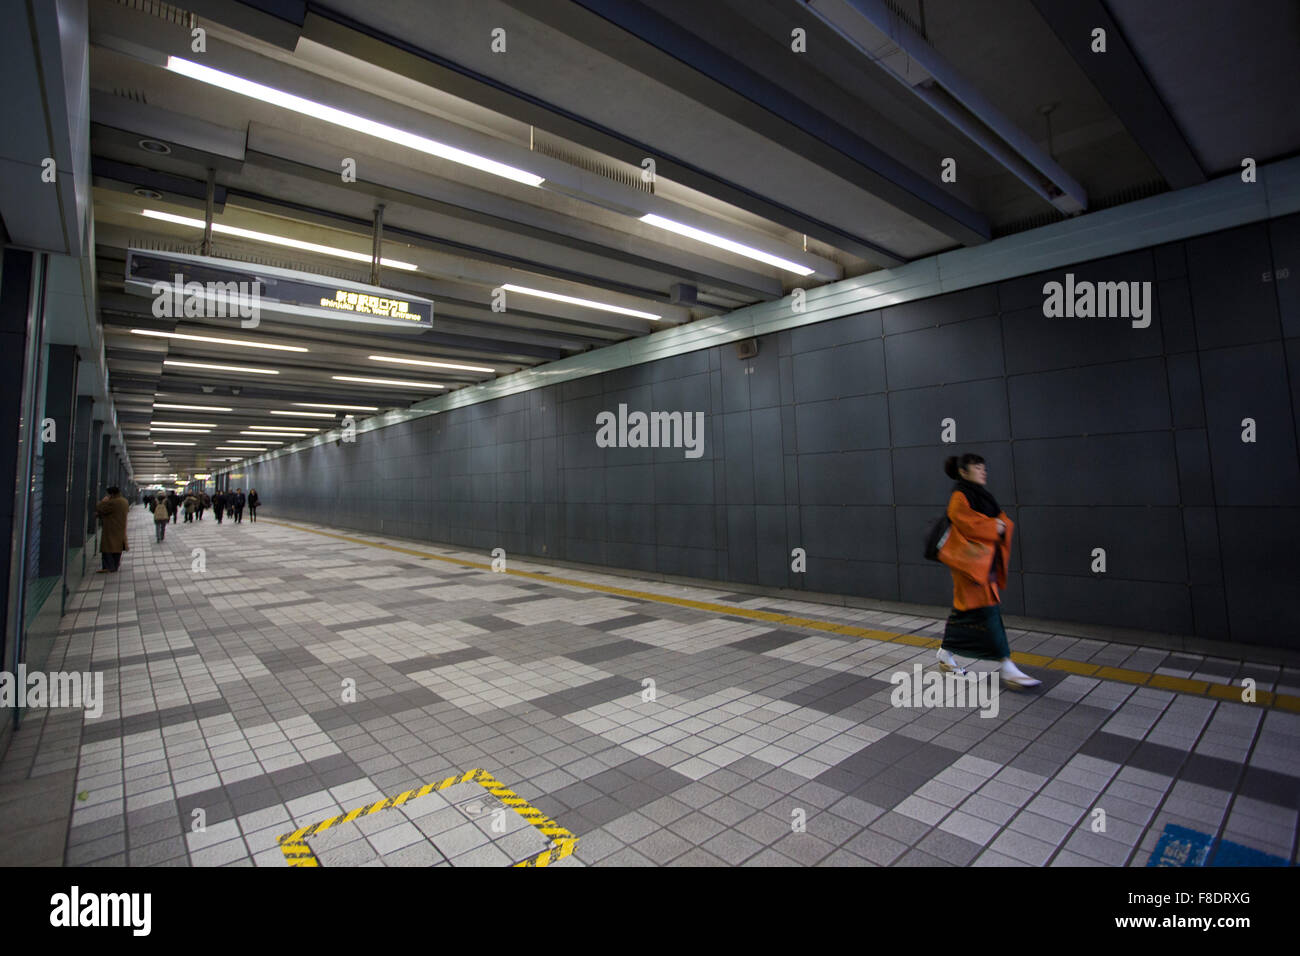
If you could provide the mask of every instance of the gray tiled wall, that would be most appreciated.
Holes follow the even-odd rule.
[[[1300,459],[1300,217],[1291,217],[783,332],[762,340],[757,358],[740,361],[730,347],[709,349],[455,410],[255,466],[248,479],[273,512],[408,537],[641,570],[935,604],[951,601],[949,572],[921,557],[922,532],[944,505],[950,484],[940,469],[946,454],[973,449],[988,459],[991,489],[1018,526],[1006,611],[1040,617],[1150,629],[1249,644],[1300,647],[1291,594],[1300,575]],[[1050,319],[1042,316],[1043,283],[1068,271],[1083,281],[1151,281],[1157,303],[1151,328],[1135,330],[1125,319]],[[601,449],[595,443],[596,415],[624,403],[634,410],[706,412],[705,454],[688,460],[681,449]],[[940,443],[941,419],[956,419],[957,444]],[[807,550],[807,572],[791,573],[791,548]],[[1255,418],[1259,440],[1243,444],[1241,420]],[[1092,550],[1106,549],[1107,572],[1091,572]]]

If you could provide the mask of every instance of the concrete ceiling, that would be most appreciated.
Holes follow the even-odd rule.
[[[1300,147],[1294,52],[1300,32],[1293,3],[1261,0],[1270,17],[1240,16],[1215,5],[1086,0],[811,0],[819,12],[888,9],[893,25],[861,27],[871,44],[850,41],[802,0],[333,0],[194,0],[184,9],[148,0],[90,0],[90,136],[98,293],[113,397],[136,472],[191,474],[217,468],[250,425],[279,425],[299,401],[404,409],[430,390],[338,382],[334,374],[419,380],[455,388],[761,301],[967,245],[1064,215],[1037,183],[980,144],[1014,142],[1080,188],[1090,209],[1229,172],[1245,154],[1264,164]],[[215,222],[370,255],[374,208],[383,203],[383,256],[417,265],[416,271],[382,270],[381,285],[435,300],[434,329],[413,337],[343,323],[320,329],[267,321],[250,331],[227,319],[157,319],[148,299],[123,292],[125,253],[132,246],[198,253],[201,230],[144,217],[146,209],[202,220],[209,170],[213,170]],[[518,183],[170,72],[170,54],[544,176],[541,187]],[[217,234],[213,254],[368,282],[367,264]],[[936,91],[912,61],[916,39],[945,64],[953,88],[985,107],[962,129],[926,104]],[[660,229],[638,218],[649,211],[801,263],[807,276]],[[658,322],[511,292],[504,312],[492,310],[493,290],[509,283],[658,314]],[[1115,32],[1108,59],[1090,58],[1079,33],[1101,17]],[[133,328],[307,348],[289,352],[138,334]],[[491,368],[480,372],[377,364],[374,353]],[[166,359],[275,368],[275,376],[164,365]],[[149,425],[166,421],[217,422],[206,434],[152,433]],[[155,402],[233,408],[214,413],[153,409]],[[191,16],[206,32],[206,51],[191,50]],[[945,158],[957,159],[957,182],[939,178]],[[806,53],[791,50],[794,29],[806,31]],[[18,197],[0,197],[9,229]],[[344,157],[356,162],[355,183],[340,176]],[[640,176],[647,157],[656,163],[653,185]],[[505,52],[493,51],[493,30],[505,30]],[[905,70],[913,89],[888,71]]]

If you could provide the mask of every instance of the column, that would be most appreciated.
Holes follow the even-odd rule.
[[[89,396],[77,396],[74,413],[73,454],[69,500],[69,512],[67,524],[67,546],[71,550],[82,546],[86,539],[86,510],[90,473],[90,459],[91,431],[93,412],[93,398]]]
[[[64,576],[65,568],[70,479],[75,432],[74,414],[78,356],[75,345],[50,345],[48,349],[46,379],[45,418],[53,420],[53,441],[42,441],[41,453],[44,457],[39,576]]]

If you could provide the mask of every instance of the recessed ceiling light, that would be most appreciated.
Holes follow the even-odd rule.
[[[297,417],[324,418],[333,419],[336,417],[336,413],[316,412],[299,412],[280,410],[273,410],[268,413],[274,415]]]
[[[331,377],[335,380],[370,384],[387,385],[406,387],[444,389],[444,385],[431,383],[402,380],[393,380],[336,375]]]
[[[226,225],[214,222],[211,228],[214,232],[341,258],[368,263],[372,261],[371,255],[352,251]],[[200,229],[207,228],[204,220],[180,216],[153,210],[143,210],[141,216]],[[415,271],[419,267],[410,263],[381,258],[381,265],[407,271]]]
[[[640,221],[737,254],[803,276],[813,274],[815,270],[797,263],[694,227],[689,226],[654,214],[647,214],[640,217]]]
[[[131,191],[139,197],[155,201],[162,200],[163,198],[162,194],[154,190],[141,187],[137,187]]]
[[[199,363],[165,359],[162,364],[168,365],[213,370],[260,374],[279,375],[277,370],[258,369],[254,368]]]
[[[130,329],[131,333],[149,336],[172,338],[190,341],[206,342],[272,350],[299,352],[309,352],[308,348],[303,347],[271,344],[216,337],[141,329]]]
[[[501,286],[505,290],[600,310],[656,321],[660,319],[660,315],[595,301],[511,284]]]
[[[367,356],[372,361],[433,367],[487,373],[493,373],[497,370],[493,368],[448,363],[436,361],[373,355]]]
[[[311,403],[291,403],[296,407],[328,408],[342,410],[365,411],[379,411],[378,407],[351,405],[333,404]]]
[[[166,65],[167,70],[249,97],[361,133],[432,155],[531,186],[538,186],[546,180],[542,177],[424,137],[238,77],[177,57],[169,56]]]
[[[170,154],[172,151],[170,146],[157,140],[147,138],[138,140],[138,146],[144,150],[156,154]]]

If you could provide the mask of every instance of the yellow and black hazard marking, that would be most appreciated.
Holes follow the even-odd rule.
[[[537,856],[512,865],[519,867],[544,867],[571,855],[579,838],[500,783],[486,770],[476,768],[402,793],[301,828],[277,838],[287,865],[295,867],[319,867],[320,863],[307,845],[306,840],[339,824],[348,823],[372,814],[402,806],[416,799],[461,783],[477,783],[549,839],[551,846]]]

